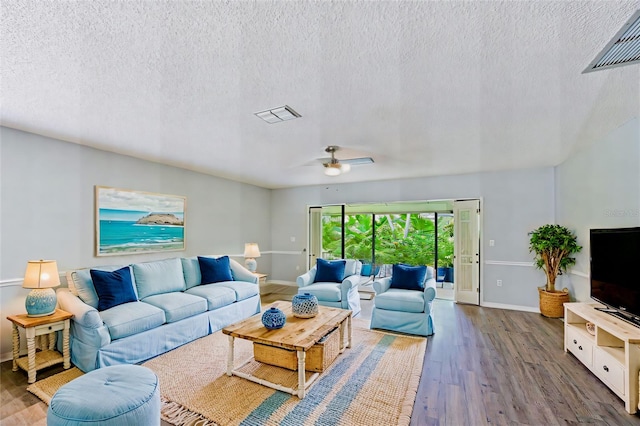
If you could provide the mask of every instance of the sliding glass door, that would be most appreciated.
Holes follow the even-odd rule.
[[[314,253],[319,253],[321,257],[328,259],[345,258],[359,259],[366,265],[372,265],[370,273],[382,276],[391,274],[391,265],[395,263],[404,263],[414,265],[428,265],[433,267],[453,261],[452,214],[447,209],[449,204],[422,202],[418,203],[395,203],[356,205],[326,206],[309,208],[314,211],[321,224],[320,228],[313,224],[318,222],[310,219],[310,224],[316,227],[317,236],[309,241],[321,241],[321,247],[312,250],[310,257],[310,267],[315,263]],[[431,208],[445,211],[427,211]]]

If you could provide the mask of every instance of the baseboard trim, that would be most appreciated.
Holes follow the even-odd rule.
[[[491,302],[482,302],[481,305],[483,307],[500,309],[522,311],[536,313],[540,313],[539,307],[534,307],[515,305],[506,304]]]
[[[6,353],[0,354],[0,362],[5,362],[13,359],[13,354],[12,352],[8,352]],[[23,355],[25,355],[21,353],[21,357]]]

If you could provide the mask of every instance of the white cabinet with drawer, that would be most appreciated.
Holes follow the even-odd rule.
[[[640,369],[640,329],[613,316],[595,309],[599,305],[583,303],[565,303],[564,328],[564,352],[570,352],[618,396],[624,401],[626,411],[632,415],[639,409],[640,391],[639,379]],[[586,323],[594,323],[594,334],[588,333]]]
[[[593,339],[591,336],[587,336],[577,328],[573,327],[568,327],[566,334],[566,347],[571,352],[584,364],[590,368],[593,364]]]
[[[624,376],[625,370],[624,365],[617,361],[614,356],[607,353],[606,348],[596,348],[594,352],[593,372],[614,391],[617,395],[625,395]]]

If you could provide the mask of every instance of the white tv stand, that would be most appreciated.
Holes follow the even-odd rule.
[[[564,348],[565,352],[569,351],[588,368],[619,397],[624,401],[626,411],[631,414],[635,413],[639,408],[640,340],[640,329],[616,317],[595,309],[595,307],[605,307],[599,304],[579,303],[564,303]],[[595,323],[595,335],[591,335],[586,328],[586,322]]]

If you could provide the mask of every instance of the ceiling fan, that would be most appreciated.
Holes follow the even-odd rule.
[[[319,159],[322,161],[325,168],[325,174],[329,176],[337,176],[343,173],[346,173],[350,171],[351,165],[370,164],[375,162],[371,157],[364,157],[344,159],[340,159],[335,158],[335,154],[340,148],[334,145],[330,145],[324,150],[331,155],[331,158],[325,159]]]

